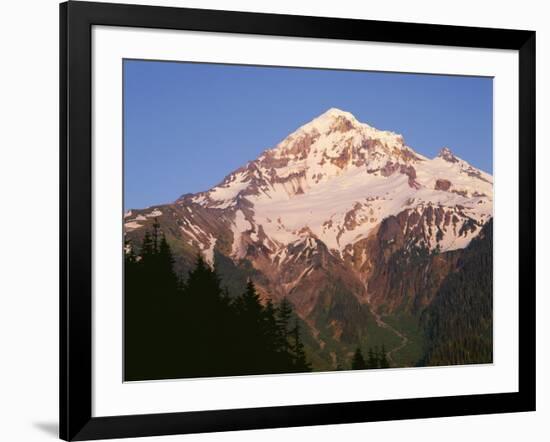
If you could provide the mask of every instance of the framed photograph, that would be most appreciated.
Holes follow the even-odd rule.
[[[525,411],[535,410],[535,32],[527,31],[67,1],[60,6],[61,263],[60,268],[60,438],[82,440]]]

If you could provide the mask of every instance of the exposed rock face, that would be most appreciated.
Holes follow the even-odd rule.
[[[406,210],[397,215],[386,218],[369,237],[354,244],[353,248],[346,257],[348,261],[361,276],[366,288],[364,295],[371,306],[377,310],[391,313],[400,308],[415,312],[430,303],[445,277],[456,265],[461,254],[460,249],[440,254],[438,246],[432,249],[430,245],[440,243],[448,231],[455,235],[462,235],[463,239],[473,235],[478,226],[475,222],[465,230],[458,227],[460,217],[464,216],[459,212],[439,207],[428,206],[422,209]],[[361,256],[365,259],[353,259]]]
[[[437,179],[435,185],[434,189],[437,190],[448,191],[450,188],[452,184],[449,180],[443,179]]]
[[[200,253],[212,264],[224,262],[226,274],[253,278],[263,297],[279,300],[286,295],[316,336],[324,320],[332,325],[323,333],[331,333],[334,340],[352,340],[365,331],[355,324],[356,318],[367,318],[370,312],[418,311],[429,304],[447,274],[455,268],[463,250],[492,216],[492,177],[460,159],[445,147],[435,159],[425,158],[406,145],[402,136],[388,131],[381,131],[359,122],[350,113],[332,109],[291,134],[276,146],[227,176],[220,184],[205,192],[184,195],[173,203],[140,210],[132,209],[125,217],[126,238],[137,248],[145,231],[157,219],[175,252],[177,269],[185,273]]]
[[[336,117],[334,121],[330,127],[329,133],[335,132],[339,132],[343,133],[352,130],[354,126],[352,120],[348,119],[346,116],[340,115]]]
[[[438,156],[444,160],[451,163],[458,163],[460,160],[456,157],[454,155],[450,149],[446,147],[445,147],[440,150],[440,151]]]

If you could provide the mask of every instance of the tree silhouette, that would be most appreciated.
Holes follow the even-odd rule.
[[[382,368],[388,368],[390,367],[389,362],[387,359],[387,355],[386,350],[384,345],[382,345],[382,346],[379,357],[379,367]]]
[[[276,318],[280,341],[281,350],[286,353],[290,352],[289,343],[289,326],[292,315],[292,306],[285,296],[281,301],[278,310],[277,308]]]
[[[373,350],[373,349],[369,347],[368,353],[367,368],[371,369],[375,369],[379,367],[378,357],[377,356]]]
[[[227,288],[222,287],[216,271],[205,262],[202,256],[197,256],[195,266],[188,274],[184,284],[174,271],[174,258],[166,237],[155,219],[152,232],[146,231],[140,249],[136,250],[132,243],[125,242],[124,351],[125,380],[137,380],[311,371],[301,339],[298,318],[291,330],[290,323],[294,316],[291,304],[285,299],[276,307],[269,298],[263,305],[253,282],[249,280],[242,294],[232,301],[228,295]]]
[[[303,343],[301,341],[300,328],[298,320],[296,320],[295,324],[290,333],[292,342],[290,347],[291,347],[292,356],[293,360],[294,371],[299,372],[305,372],[311,370],[311,366],[307,361]]]
[[[262,326],[262,334],[264,338],[265,352],[264,358],[266,366],[270,367],[277,372],[282,371],[284,363],[283,349],[281,345],[282,339],[280,335],[276,317],[277,311],[270,298],[268,299],[262,313],[263,319]]]
[[[358,347],[355,352],[352,361],[352,369],[355,370],[362,370],[366,368],[367,368],[367,366],[363,356],[360,348]]]
[[[165,377],[166,373],[161,373],[155,361],[161,359],[166,362],[162,365],[167,369],[173,367],[172,361],[167,360],[172,356],[173,347],[177,345],[175,338],[175,317],[178,299],[178,279],[172,268],[173,262],[172,254],[164,237],[160,236],[158,222],[154,222],[152,235],[147,231],[144,236],[139,255],[136,254],[132,245],[127,243],[125,247],[125,334],[125,376],[132,378],[147,378],[154,374],[159,377]]]

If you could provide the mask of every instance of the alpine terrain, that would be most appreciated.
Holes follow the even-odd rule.
[[[492,246],[493,177],[456,156],[445,146],[434,159],[425,157],[408,146],[401,135],[377,129],[359,121],[350,113],[333,108],[296,130],[275,146],[226,176],[218,185],[204,192],[183,195],[173,203],[129,210],[124,217],[127,248],[139,256],[144,235],[158,225],[173,253],[176,273],[184,278],[195,267],[198,255],[215,270],[231,299],[245,290],[248,281],[252,281],[262,303],[289,301],[299,319],[306,355],[314,370],[347,368],[356,350],[379,352],[390,366],[403,366],[490,362],[492,343]],[[437,333],[444,327],[444,341]]]

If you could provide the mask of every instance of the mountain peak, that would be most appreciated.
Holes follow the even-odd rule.
[[[330,108],[322,114],[321,113],[320,117],[327,116],[336,118],[339,117],[344,117],[356,120],[355,116],[351,113],[338,108],[333,107],[331,108]]]
[[[274,147],[266,150],[257,158],[228,174],[221,183],[204,192],[182,196],[176,204],[183,217],[177,225],[186,241],[211,259],[216,238],[234,238],[229,247],[224,242],[225,252],[239,260],[248,254],[256,259],[269,249],[268,259],[279,264],[289,255],[298,256],[298,249],[314,267],[320,251],[304,252],[297,242],[304,237],[317,238],[337,260],[345,254],[355,254],[355,245],[375,234],[386,218],[400,216],[415,219],[410,235],[421,235],[425,244],[430,247],[441,246],[441,251],[465,247],[482,223],[492,216],[492,176],[480,171],[454,155],[448,147],[442,148],[437,157],[430,159],[418,154],[404,142],[403,137],[393,132],[380,130],[358,121],[351,113],[335,108],[330,108],[313,120],[295,131]],[[128,215],[126,223],[129,229],[139,229],[156,217],[157,210],[148,209]],[[428,219],[436,220],[443,233],[425,226]],[[401,230],[393,231],[390,236],[401,235]],[[479,224],[471,231],[473,220]],[[265,261],[257,261],[258,265],[267,265]]]
[[[283,174],[304,172],[304,164],[311,170],[316,169],[314,181],[320,181],[322,176],[327,177],[338,173],[349,166],[359,167],[368,163],[371,170],[382,167],[387,161],[396,162],[399,157],[406,161],[417,157],[411,148],[406,148],[403,137],[399,134],[390,131],[380,130],[360,121],[351,113],[338,108],[332,107],[297,129],[274,147],[264,152],[258,159],[264,168],[278,170],[286,169]],[[307,163],[300,163],[307,159]]]
[[[336,108],[330,108],[300,128],[303,131],[317,130],[320,133],[325,133],[330,131],[337,127],[348,130],[359,127],[361,124],[352,113]]]

